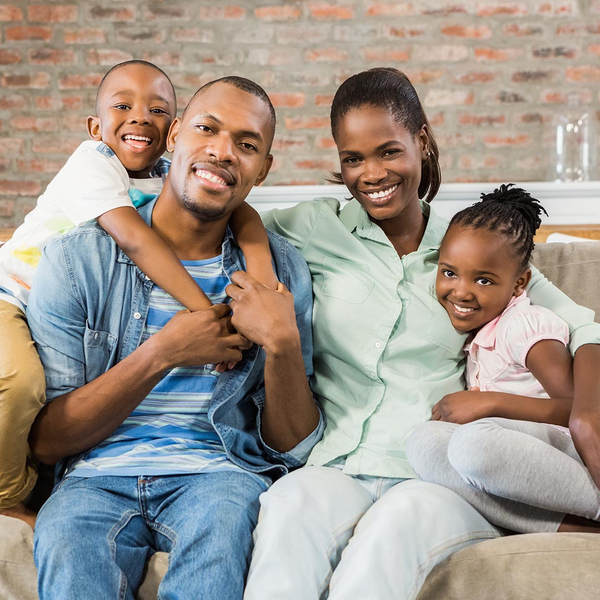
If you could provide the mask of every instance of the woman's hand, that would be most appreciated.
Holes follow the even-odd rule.
[[[458,392],[446,395],[432,408],[432,420],[437,420],[450,422],[460,424],[471,422],[483,418],[493,416],[494,400],[493,393],[483,392],[474,387],[467,391]]]

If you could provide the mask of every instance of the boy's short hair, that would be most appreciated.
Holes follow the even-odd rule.
[[[103,77],[98,87],[95,102],[95,107],[96,115],[98,112],[98,102],[103,88],[106,81],[111,74],[123,67],[136,64],[143,65],[154,69],[163,75],[168,81],[172,91],[175,104],[175,111],[177,107],[177,102],[175,88],[169,76],[159,67],[147,61],[139,59],[132,59],[134,60],[125,61],[117,64],[110,68]]]

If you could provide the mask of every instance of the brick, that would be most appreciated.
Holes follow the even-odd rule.
[[[298,150],[305,149],[307,145],[307,142],[305,138],[288,138],[290,137],[283,138],[276,136],[273,145],[273,150],[278,151],[294,150]]]
[[[455,37],[475,39],[487,39],[493,36],[490,28],[486,26],[478,26],[476,27],[470,26],[452,25],[441,28],[441,33],[446,36]]]
[[[497,62],[503,62],[516,59],[523,54],[523,50],[520,48],[503,49],[497,48],[475,48],[475,59],[482,62],[490,61]]]
[[[553,79],[553,75],[552,72],[539,70],[534,70],[532,71],[519,71],[512,74],[511,81],[515,83],[533,83],[549,81]]]
[[[181,52],[170,52],[166,51],[164,52],[144,52],[143,59],[159,66],[181,66],[183,63],[183,58]]]
[[[443,76],[445,72],[441,70],[405,70],[404,72],[413,84],[429,84],[434,83],[440,80]]]
[[[592,45],[589,45],[587,49],[589,53],[594,54],[598,56],[600,56],[600,44],[596,44]]]
[[[332,103],[334,95],[335,94],[317,94],[315,97],[315,106],[323,106],[330,107]]]
[[[194,28],[181,28],[179,29],[175,29],[171,31],[171,37],[175,42],[184,43],[214,43],[214,30]]]
[[[106,43],[106,38],[104,30],[99,28],[81,28],[83,29],[65,30],[63,36],[64,42],[67,44],[101,44]]]
[[[211,21],[216,20],[243,20],[246,16],[246,10],[240,6],[228,5],[230,6],[210,7],[200,7],[199,18],[203,20]]]
[[[34,154],[50,154],[71,155],[84,139],[82,131],[82,135],[78,137],[65,137],[51,136],[47,137],[37,136],[32,141],[32,150]]]
[[[143,19],[146,21],[160,20],[162,22],[185,20],[191,20],[187,7],[179,5],[163,4],[156,4],[148,7],[144,10]]]
[[[382,32],[382,36],[389,38],[412,38],[421,37],[426,34],[427,30],[425,25],[404,26],[384,25]]]
[[[294,167],[299,169],[306,170],[321,170],[330,171],[334,170],[336,166],[334,162],[330,160],[322,159],[309,159],[305,160],[294,161]]]
[[[5,22],[22,21],[24,16],[21,9],[14,5],[0,5],[0,22]]]
[[[521,25],[514,23],[503,26],[502,32],[505,36],[509,36],[521,38],[522,37],[529,37],[534,36],[543,35],[544,31],[544,28],[538,25]]]
[[[497,100],[501,103],[506,103],[510,104],[515,103],[527,102],[528,100],[524,95],[518,92],[502,90],[497,95]]]
[[[393,49],[371,48],[363,48],[361,52],[362,57],[366,60],[373,63],[386,62],[406,61],[410,60],[410,49]]]
[[[400,17],[412,15],[415,11],[413,4],[404,2],[392,2],[388,3],[380,2],[369,2],[366,9],[366,16],[381,17],[379,16],[390,17]]]
[[[64,161],[50,160],[17,160],[17,170],[24,173],[54,174],[56,174],[61,169],[64,164]]]
[[[102,78],[102,74],[93,73],[83,75],[70,75],[60,78],[58,85],[58,88],[62,90],[75,89],[97,88]]]
[[[305,60],[309,62],[323,62],[327,63],[344,61],[348,59],[348,54],[345,50],[341,50],[336,48],[319,48],[305,51],[304,56]]]
[[[290,21],[297,20],[302,14],[302,10],[297,6],[263,6],[265,7],[256,8],[254,13],[259,19],[267,21]]]
[[[165,32],[159,29],[143,28],[133,28],[129,27],[125,29],[119,29],[117,32],[117,37],[118,41],[126,43],[130,42],[135,43],[151,42],[153,43],[160,44],[164,42],[165,38]]]
[[[522,16],[527,15],[528,11],[526,3],[502,2],[484,2],[486,1],[478,3],[477,15],[481,17],[504,16]]]
[[[104,48],[100,49],[91,49],[86,52],[86,61],[88,65],[95,66],[112,66],[115,64],[129,60],[133,58],[132,54],[118,50]]]
[[[569,1],[552,1],[538,2],[535,8],[535,12],[539,15],[544,16],[553,16],[560,17],[578,14],[578,8],[576,0]]]
[[[431,45],[429,46],[420,46],[415,49],[414,58],[419,61],[432,61],[446,62],[461,61],[467,59],[469,55],[469,48],[466,46],[444,45]]]
[[[335,25],[333,28],[333,40],[346,43],[351,45],[345,47],[355,47],[357,40],[372,40],[380,38],[381,30],[381,24],[372,22],[368,22],[364,23],[357,23],[342,25]],[[327,40],[331,37],[330,33],[327,33]]]
[[[295,65],[301,62],[301,58],[300,50],[296,48],[287,48],[270,49],[264,48],[256,49],[252,49],[248,54],[247,62],[250,64],[265,65]]]
[[[6,158],[1,158],[0,161],[0,173],[3,173],[8,171],[10,167],[10,159]]]
[[[600,68],[593,66],[579,66],[575,67],[571,67],[566,70],[566,80],[572,82],[600,82]]]
[[[18,52],[0,48],[0,65],[6,65],[17,64],[22,61],[20,52]]]
[[[12,128],[18,131],[45,132],[50,132],[57,131],[58,127],[56,119],[49,117],[38,117],[22,115],[19,115],[12,118],[10,122]]]
[[[16,203],[14,200],[0,200],[0,217],[9,217],[13,216],[14,212],[14,208]]]
[[[450,5],[438,8],[434,8],[422,7],[420,9],[421,14],[429,16],[446,17],[450,17],[456,15],[462,15],[467,14],[470,12],[465,4],[457,4],[455,5]]]
[[[569,48],[562,46],[556,47],[546,47],[536,48],[532,51],[532,55],[536,58],[567,58],[571,59],[577,57],[577,50],[573,48]]]
[[[50,41],[52,37],[52,30],[50,27],[34,26],[20,26],[16,27],[7,27],[5,31],[5,36],[7,41]]]
[[[0,155],[6,156],[11,155],[17,154],[21,154],[23,150],[24,146],[24,140],[15,138],[0,138]]]
[[[454,133],[452,134],[446,134],[438,135],[437,139],[440,146],[447,149],[452,148],[459,148],[467,146],[470,147],[475,143],[475,137],[472,133],[467,134],[463,133]]]
[[[329,128],[330,124],[329,117],[286,117],[285,122],[286,128],[290,130],[303,129],[318,129]]]
[[[0,98],[0,110],[10,110],[17,109],[21,110],[28,107],[28,98],[24,96],[16,95],[7,95],[9,96],[2,95]]]
[[[516,115],[515,122],[526,124],[532,124],[536,125],[548,123],[553,119],[553,115],[549,113],[544,114],[539,112],[530,112]]]
[[[566,23],[561,25],[557,26],[556,30],[556,34],[560,36],[560,35],[571,36],[576,36],[585,35],[586,31],[585,25],[581,24]]]
[[[275,29],[272,27],[261,26],[263,27],[241,28],[235,32],[231,40],[233,44],[259,44],[263,45],[271,42],[275,35]],[[294,43],[298,43],[296,39]]]
[[[281,25],[276,28],[276,37],[279,44],[297,44],[300,39],[306,44],[320,43],[328,39],[329,36],[328,29],[314,24],[308,26],[299,26]],[[338,39],[334,34],[334,39]]]
[[[328,137],[324,137],[318,138],[317,143],[317,147],[323,149],[335,149],[336,145],[334,139],[330,136],[326,136]]]
[[[70,113],[63,116],[62,121],[63,129],[71,132],[80,133],[85,131],[85,127],[86,121],[85,117],[75,113]]]
[[[442,111],[438,112],[434,112],[428,111],[428,118],[429,122],[432,127],[440,127],[444,125],[445,119],[445,113]]]
[[[207,64],[223,66],[230,66],[240,62],[239,58],[240,58],[238,49],[228,52],[216,52],[211,50],[207,50],[203,52],[198,52],[195,56],[195,61],[203,64]]]
[[[471,170],[499,167],[503,161],[498,155],[478,155],[474,156],[470,155],[462,155],[459,160],[459,165],[462,169]]]
[[[478,83],[488,83],[495,80],[495,74],[491,72],[468,72],[470,73],[458,74],[453,77],[454,81],[461,84],[470,85]]]
[[[171,77],[171,79],[176,88],[180,88],[189,89],[195,91],[203,85],[217,78],[216,73],[209,71],[204,71],[200,74],[196,74],[174,73]],[[181,94],[178,94],[178,106],[183,109],[191,97],[192,92],[188,98]]]
[[[35,100],[35,105],[37,109],[42,110],[58,111],[65,110],[79,110],[83,108],[83,100],[82,96],[38,96]]]
[[[464,105],[471,105],[474,101],[474,93],[468,90],[436,89],[429,89],[425,97],[424,105],[430,107],[441,106]]]
[[[111,22],[131,22],[135,21],[136,14],[134,9],[130,7],[113,8],[102,5],[97,5],[89,8],[89,15],[92,20],[103,20]]]
[[[275,108],[300,108],[304,106],[306,97],[304,93],[273,93],[269,96]]]
[[[466,126],[473,126],[477,127],[490,126],[501,126],[506,123],[506,119],[505,115],[476,115],[469,113],[467,114],[463,114],[459,116],[459,124]]]
[[[531,142],[531,137],[527,134],[505,135],[491,134],[485,136],[483,141],[486,147],[494,148],[511,147],[521,147],[528,146]]]
[[[309,10],[312,17],[317,20],[340,20],[355,19],[355,14],[353,8],[349,6],[330,4],[311,3],[309,6]]]
[[[0,180],[0,195],[8,196],[37,196],[41,191],[41,184],[36,181],[8,180]]]
[[[35,74],[23,75],[7,75],[2,77],[2,85],[3,85],[9,88],[14,88],[43,89],[48,87],[50,82],[50,75],[46,73],[33,73]]]
[[[74,52],[70,50],[64,50],[45,48],[41,48],[39,49],[30,49],[28,53],[28,59],[30,64],[37,65],[71,65],[76,63],[76,56]]]
[[[75,5],[57,5],[53,6],[47,5],[34,5],[28,7],[28,19],[30,22],[55,23],[69,23],[77,21],[78,13],[78,7]]]

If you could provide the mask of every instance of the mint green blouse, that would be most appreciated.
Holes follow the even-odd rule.
[[[422,203],[423,214],[428,218],[425,233],[417,251],[400,258],[381,228],[369,219],[365,211],[355,199],[342,208],[336,199],[325,198],[299,204],[289,209],[273,210],[262,215],[266,227],[284,236],[301,251],[311,270],[314,296],[313,324],[314,346],[314,377],[310,385],[328,417],[324,436],[311,453],[307,464],[323,465],[344,461],[343,471],[352,474],[405,478],[416,477],[406,458],[405,439],[414,427],[430,418],[432,408],[444,395],[464,389],[464,335],[454,329],[443,307],[437,302],[434,289],[440,244],[448,225],[428,204]],[[586,343],[600,343],[600,325],[593,322],[594,312],[578,306],[534,269],[528,292],[532,302],[551,309],[568,323],[571,333],[570,351]]]

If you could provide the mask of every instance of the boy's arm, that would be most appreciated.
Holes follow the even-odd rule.
[[[278,282],[272,267],[272,260],[267,233],[258,212],[245,202],[233,212],[229,222],[235,238],[243,252],[246,260],[247,272],[256,280],[273,290],[277,289]]]
[[[203,291],[185,269],[169,245],[150,227],[146,223],[133,207],[121,207],[109,211],[98,217],[97,221],[114,240],[124,253],[156,284],[192,312],[210,308],[212,304]]]

